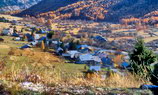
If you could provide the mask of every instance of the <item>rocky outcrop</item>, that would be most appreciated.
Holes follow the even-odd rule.
[[[36,4],[42,0],[0,0],[0,12],[5,12],[19,10],[23,10],[28,8],[31,7],[31,6]]]

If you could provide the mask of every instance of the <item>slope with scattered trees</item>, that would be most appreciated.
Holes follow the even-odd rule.
[[[123,18],[136,17],[143,17],[144,15],[149,13],[158,9],[158,1],[156,0],[59,0],[61,1],[55,0],[45,0],[27,10],[24,11],[17,15],[20,16],[30,15],[35,16],[41,16],[46,18],[57,19],[68,19],[66,18],[73,19],[84,19],[88,20],[105,21],[118,21]]]

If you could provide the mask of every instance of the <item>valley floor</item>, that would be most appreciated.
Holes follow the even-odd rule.
[[[111,95],[119,94],[128,95],[140,95],[138,94],[145,95],[150,95],[154,94],[149,90],[144,90],[139,88],[143,84],[149,84],[151,83],[145,81],[139,80],[131,74],[130,73],[126,76],[113,75],[109,78],[103,79],[99,76],[95,75],[95,74],[89,77],[88,78],[84,72],[87,71],[84,64],[80,64],[68,63],[68,60],[67,60],[62,57],[55,54],[53,49],[51,49],[45,52],[43,52],[41,48],[37,47],[23,50],[19,49],[18,48],[28,43],[29,42],[23,41],[13,41],[13,37],[9,36],[0,36],[0,38],[4,39],[4,42],[0,42],[0,94],[5,95],[18,95],[16,94],[23,95],[52,95],[56,94],[59,95],[73,95],[77,94],[88,95],[102,94]],[[10,22],[4,25],[4,23],[0,23],[1,27],[0,28],[7,28],[10,26]],[[17,25],[17,29],[19,30],[23,27]],[[107,70],[103,70],[104,73]],[[9,16],[9,18],[13,18],[11,17]]]

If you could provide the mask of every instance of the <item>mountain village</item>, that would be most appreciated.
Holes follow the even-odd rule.
[[[158,0],[0,0],[0,95],[158,95]]]
[[[125,26],[120,28],[119,24],[98,23],[91,21],[93,22],[79,21],[67,21],[69,20],[61,21],[56,21],[53,23],[46,23],[49,25],[43,25],[39,22],[35,21],[35,19],[28,18],[22,19],[14,19],[14,17],[9,18],[1,17],[3,23],[9,23],[9,25],[1,30],[0,45],[9,42],[9,40],[5,41],[5,38],[9,39],[16,43],[20,44],[16,49],[24,51],[31,50],[40,49],[41,52],[52,54],[59,57],[60,59],[64,60],[64,63],[69,64],[76,64],[74,68],[80,65],[83,65],[82,70],[84,77],[91,78],[95,78],[94,74],[93,76],[94,71],[96,75],[99,74],[102,80],[108,79],[112,75],[108,73],[111,72],[120,76],[128,76],[127,70],[131,69],[129,59],[129,54],[132,50],[136,41],[136,36],[145,39],[146,45],[155,51],[155,53],[158,53],[156,40],[158,39],[158,33],[157,28],[148,28],[148,31],[143,31],[137,32],[136,26]],[[31,82],[26,81],[21,85],[26,89],[37,91],[42,91],[44,86],[42,85],[38,86]],[[36,76],[37,80],[40,76]],[[152,37],[154,39],[149,39]],[[16,56],[16,51],[15,54]],[[53,56],[52,59],[53,61]]]

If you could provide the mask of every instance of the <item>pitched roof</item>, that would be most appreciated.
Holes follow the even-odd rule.
[[[91,66],[90,65],[89,70],[91,70],[94,71],[92,70],[96,71],[100,71],[101,70],[101,66]]]
[[[73,58],[75,57],[75,54],[81,53],[76,50],[70,50],[72,51],[67,51],[68,55],[69,53],[72,59]]]
[[[98,56],[94,56],[90,54],[82,54],[84,55],[80,55],[79,59],[82,61],[88,61],[92,60],[97,62],[101,62],[101,60]]]
[[[94,39],[96,39],[100,41],[107,41],[107,39],[99,35],[95,36]]]

